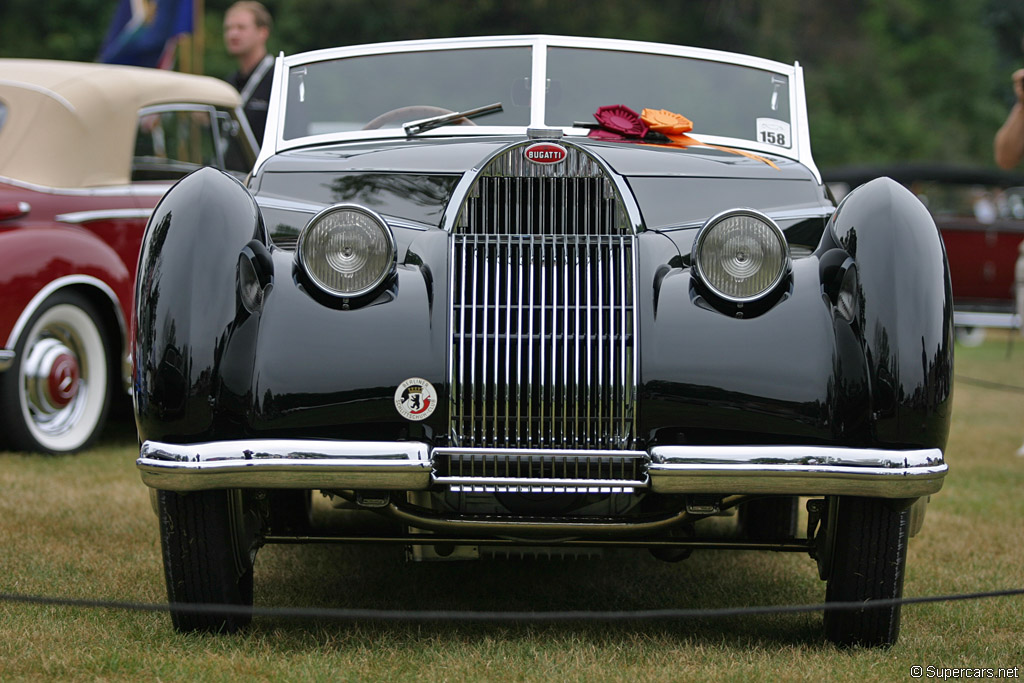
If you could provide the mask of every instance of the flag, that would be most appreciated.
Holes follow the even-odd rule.
[[[180,36],[194,32],[193,0],[118,0],[118,5],[97,59],[98,62],[164,68],[172,68],[175,47]]]

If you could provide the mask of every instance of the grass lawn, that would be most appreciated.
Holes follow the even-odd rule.
[[[654,622],[526,624],[446,623],[355,623],[259,617],[242,636],[177,635],[167,614],[0,603],[0,679],[402,680],[655,681],[714,677],[719,680],[911,680],[911,667],[1024,667],[1024,597],[904,606],[901,641],[890,650],[838,650],[823,641],[819,613]],[[410,564],[398,548],[326,546],[269,546],[257,557],[255,599],[257,606],[461,610],[625,610],[819,603],[825,596],[813,562],[806,555],[741,552],[698,552],[681,564],[660,563],[645,552],[622,553],[597,561],[530,561]],[[165,601],[157,522],[134,465],[136,445],[131,422],[114,423],[102,445],[85,454],[59,458],[0,453],[0,592],[150,603]],[[923,532],[910,543],[905,595],[911,597],[1024,588],[1024,458],[1014,454],[1024,440],[1024,392],[1013,389],[1024,387],[1024,342],[994,333],[981,348],[957,347],[954,422],[946,457],[951,469],[944,488],[932,498]]]

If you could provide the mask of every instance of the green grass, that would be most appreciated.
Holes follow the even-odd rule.
[[[565,680],[662,681],[714,677],[719,680],[909,680],[911,665],[946,667],[1024,667],[1024,597],[905,606],[901,641],[889,651],[835,649],[821,638],[819,613],[658,622],[527,624],[433,623],[353,623],[260,616],[243,635],[220,637],[175,634],[166,614],[0,603],[0,679],[323,680]],[[699,553],[677,565],[659,562],[645,553],[621,553],[600,561],[531,561],[405,564],[400,548],[325,546],[273,546],[261,549],[256,568],[257,606],[397,609],[546,610],[705,608],[821,602],[825,593],[812,561],[803,555],[742,552]],[[115,424],[102,444],[85,455],[58,458],[0,453],[0,592],[149,603],[165,601],[156,519],[134,466],[136,446],[130,422]],[[957,347],[954,422],[947,457],[951,470],[943,490],[933,497],[922,534],[911,541],[905,590],[907,597],[1024,588],[1024,458],[1014,454],[1024,439],[1024,393],[981,387],[973,379],[1024,387],[1024,342],[1017,341],[1008,357],[1008,338],[993,334],[980,348]]]

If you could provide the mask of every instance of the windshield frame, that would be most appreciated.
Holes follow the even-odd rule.
[[[527,126],[488,126],[486,116],[475,120],[476,126],[446,125],[417,134],[417,138],[463,136],[526,135],[529,129],[557,129],[566,137],[587,136],[587,128],[568,126],[550,126],[545,123],[547,63],[549,47],[562,47],[671,56],[750,67],[787,77],[792,145],[788,148],[746,139],[702,134],[697,130],[689,135],[706,143],[730,146],[792,159],[807,166],[817,173],[811,156],[802,66],[797,63],[789,65],[753,56],[706,49],[648,42],[541,35],[438,39],[391,42],[324,49],[287,56],[282,53],[277,57],[268,114],[267,133],[256,163],[256,170],[275,153],[309,146],[379,139],[405,139],[409,137],[401,127],[327,133],[286,139],[284,135],[285,103],[292,69],[310,64],[358,56],[497,47],[531,47],[531,102],[530,121]]]

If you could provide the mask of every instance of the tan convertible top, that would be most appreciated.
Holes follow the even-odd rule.
[[[42,60],[0,59],[0,176],[39,185],[63,188],[82,188],[129,183],[138,111],[147,106],[172,103],[205,104],[233,108],[239,104],[239,95],[229,84],[214,78],[153,69],[99,64]]]

